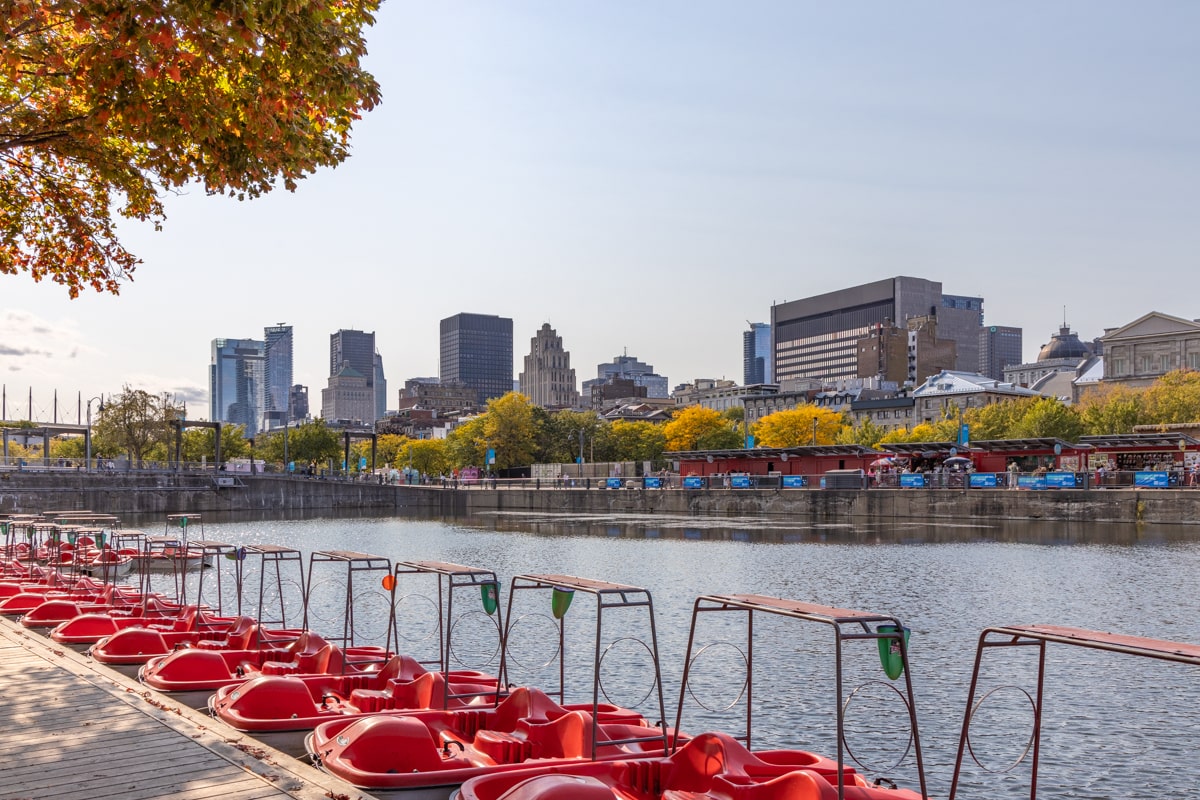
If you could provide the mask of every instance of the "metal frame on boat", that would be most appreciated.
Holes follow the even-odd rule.
[[[1063,645],[1196,666],[1200,666],[1200,645],[1111,633],[1071,627],[1039,624],[989,627],[982,632],[979,639],[948,800],[956,800],[965,754],[969,751],[978,764],[970,745],[970,729],[972,720],[984,699],[976,700],[984,654],[1002,649],[1032,648],[1036,651],[1037,667],[1035,696],[1031,697],[1033,716],[1033,728],[1030,746],[1009,768],[1016,767],[1031,751],[1030,784],[1030,799],[1036,800],[1044,704],[1044,688],[1047,645]]]
[[[594,597],[596,605],[594,652],[592,670],[592,703],[594,708],[600,707],[602,691],[601,664],[604,654],[604,613],[622,609],[645,609],[648,617],[650,641],[647,645],[653,664],[653,685],[650,692],[657,697],[658,720],[663,723],[660,736],[664,756],[668,753],[670,745],[668,732],[665,726],[666,715],[662,684],[662,678],[652,597],[648,590],[633,586],[558,574],[523,574],[512,578],[508,600],[508,609],[500,674],[503,679],[508,675],[507,664],[511,647],[511,633],[518,618],[513,616],[513,605],[519,593],[538,591],[550,594],[550,604],[558,625],[558,642],[559,684],[557,689],[543,687],[546,694],[566,703],[566,639],[565,618],[572,598],[577,592]],[[599,743],[599,715],[592,714],[591,758],[595,759]],[[636,738],[609,743],[614,744],[633,744],[650,740]]]
[[[837,742],[837,788],[839,799],[846,796],[844,773],[847,755],[851,752],[846,742],[844,690],[843,645],[850,641],[871,640],[881,644],[879,650],[895,660],[903,676],[903,691],[897,689],[907,709],[921,796],[928,797],[909,663],[905,630],[897,616],[839,608],[754,594],[704,595],[697,598],[694,605],[675,724],[676,730],[681,725],[693,662],[698,622],[703,614],[741,612],[745,614],[746,634],[744,657],[746,666],[745,691],[745,732],[732,736],[750,748],[752,743],[754,683],[754,630],[755,614],[768,614],[827,626],[832,630],[834,647],[835,707]]]

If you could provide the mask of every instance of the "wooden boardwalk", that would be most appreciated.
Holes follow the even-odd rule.
[[[296,798],[300,800],[356,800],[370,796],[297,760],[273,750],[203,714],[181,706],[135,682],[5,618],[0,618],[0,800],[103,800],[152,800],[160,797],[175,800],[258,800],[268,798]]]

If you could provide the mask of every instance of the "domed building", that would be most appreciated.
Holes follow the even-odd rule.
[[[1072,403],[1076,399],[1075,380],[1086,372],[1097,359],[1100,348],[1097,343],[1085,343],[1064,323],[1050,341],[1042,346],[1036,362],[1006,366],[1004,370],[1005,380],[1019,386],[1027,387],[1043,395],[1057,397],[1065,403]]]
[[[1042,346],[1037,360],[1039,363],[1059,359],[1073,359],[1077,364],[1079,359],[1087,358],[1094,354],[1093,347],[1080,341],[1076,333],[1070,330],[1069,326],[1064,324],[1048,343]]]

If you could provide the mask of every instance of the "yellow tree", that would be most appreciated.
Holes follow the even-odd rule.
[[[754,427],[756,445],[766,447],[791,447],[816,444],[826,445],[835,443],[846,426],[844,416],[831,410],[810,404],[804,404],[795,408],[778,411],[761,418]]]
[[[1189,370],[1175,370],[1164,375],[1144,391],[1144,419],[1146,424],[1158,424],[1187,423],[1200,421],[1200,372]]]
[[[518,392],[510,392],[501,397],[489,400],[484,418],[483,435],[487,447],[495,452],[495,469],[505,469],[532,464],[537,439],[533,421],[533,407],[528,397]]]
[[[380,100],[379,85],[359,64],[366,51],[364,29],[373,23],[380,0],[170,0],[8,0],[0,5],[0,275],[27,272],[37,281],[47,278],[65,286],[74,298],[84,286],[115,293],[139,262],[117,239],[113,214],[160,224],[165,217],[160,195],[197,181],[207,193],[254,198],[281,184],[289,190],[316,168],[336,165],[348,156],[351,124]]]
[[[1086,433],[1095,435],[1131,433],[1135,425],[1143,423],[1144,393],[1119,384],[1102,384],[1083,393],[1078,406],[1078,411]]]
[[[743,446],[741,435],[732,427],[731,422],[717,411],[697,405],[683,408],[675,414],[672,420],[664,425],[665,447],[667,451],[683,451],[737,448]]]

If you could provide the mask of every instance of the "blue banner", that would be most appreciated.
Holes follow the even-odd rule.
[[[972,488],[994,488],[998,486],[997,475],[994,473],[969,473],[969,486]]]
[[[901,488],[921,488],[925,486],[925,479],[923,474],[915,473],[903,473],[899,475]]]
[[[622,480],[619,478],[607,478],[605,484],[607,489],[620,489],[622,486]]]
[[[807,481],[804,476],[796,475],[790,475],[786,476],[782,476],[782,488],[802,488],[807,486]]]
[[[1045,480],[1047,488],[1076,488],[1076,475],[1072,472],[1050,472],[1045,475]]]
[[[743,475],[735,475],[731,477],[731,488],[751,488],[751,480],[749,476]]]
[[[688,489],[699,489],[704,487],[704,479],[701,477],[685,477],[682,481],[683,488]]]
[[[1018,488],[1038,490],[1046,488],[1046,481],[1044,475],[1020,475],[1018,478]]]
[[[1157,471],[1135,472],[1135,486],[1149,488],[1169,488],[1169,473]]]
[[[644,488],[662,488],[662,479],[658,477],[646,477],[643,481]]]

